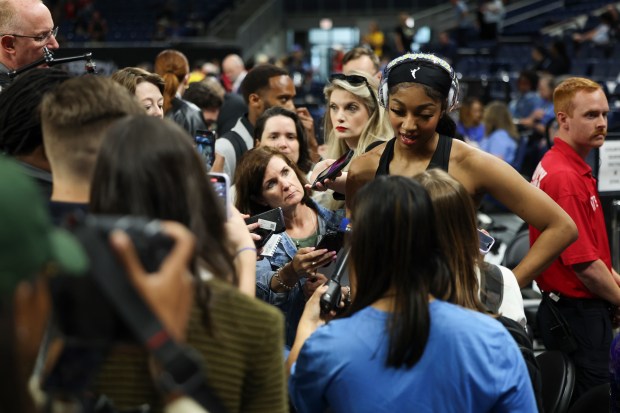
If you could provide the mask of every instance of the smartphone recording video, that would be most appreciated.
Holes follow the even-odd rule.
[[[205,130],[197,130],[194,140],[196,147],[208,170],[210,170],[215,160],[215,141],[217,137],[215,131]]]
[[[227,218],[231,217],[230,196],[230,180],[228,175],[219,173],[209,173],[208,176],[209,181],[212,185],[218,197],[221,201],[226,213]]]
[[[317,183],[322,183],[327,179],[333,180],[342,170],[349,163],[353,156],[354,152],[353,151],[349,151],[338,159],[331,165],[320,173],[312,184],[312,188],[316,188]]]

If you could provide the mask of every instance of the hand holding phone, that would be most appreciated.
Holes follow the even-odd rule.
[[[483,231],[479,229],[478,228],[479,242],[479,248],[481,253],[483,254],[487,254],[491,249],[495,241],[495,239]]]
[[[215,160],[215,141],[217,136],[215,131],[207,130],[196,130],[196,136],[194,137],[194,141],[197,149],[207,168],[207,170],[211,170]]]
[[[342,247],[344,243],[344,232],[332,231],[334,232],[329,232],[323,235],[316,247],[316,249],[326,249],[330,251],[338,252]]]
[[[230,189],[230,178],[225,174],[212,172],[208,174],[208,178],[214,189],[218,197],[221,201],[226,213],[226,217],[230,218],[231,214]]]
[[[354,154],[353,150],[350,150],[339,158],[330,166],[321,172],[317,177],[311,186],[313,189],[316,188],[317,184],[323,184],[325,180],[329,179],[332,180],[336,178],[351,160]]]

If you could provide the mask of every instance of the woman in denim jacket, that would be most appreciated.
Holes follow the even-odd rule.
[[[309,190],[304,187],[307,182],[303,172],[283,154],[277,150],[269,147],[260,147],[249,151],[244,155],[236,171],[235,184],[237,191],[236,206],[243,214],[255,215],[280,206],[283,210],[286,229],[284,233],[272,235],[262,250],[261,259],[257,263],[256,277],[257,297],[280,308],[285,313],[286,327],[285,334],[287,347],[293,344],[298,323],[307,298],[311,296],[315,289],[327,281],[326,277],[316,271],[335,260],[336,252],[325,249],[315,249],[316,245],[326,233],[336,231],[340,224],[344,215],[344,210],[331,211],[316,204],[309,196]]]

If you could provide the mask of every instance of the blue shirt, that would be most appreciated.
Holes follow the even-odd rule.
[[[488,136],[483,139],[480,143],[480,148],[486,152],[502,158],[506,162],[512,165],[515,159],[517,147],[517,143],[504,129],[497,129]]]
[[[470,141],[480,144],[480,143],[483,138],[485,133],[485,128],[483,123],[479,125],[470,127],[466,127],[459,121],[457,124],[457,132]]]
[[[335,320],[320,328],[306,341],[292,370],[289,385],[290,396],[299,413],[322,412],[328,407],[334,412],[443,412],[475,413],[494,412],[532,413],[537,411],[535,398],[525,362],[514,340],[503,326],[493,318],[438,300],[429,303],[431,321],[430,334],[421,359],[411,368],[385,367],[389,339],[386,330],[389,314],[370,307],[366,308],[347,318]]]
[[[290,291],[279,293],[273,291],[270,287],[272,278],[277,270],[290,262],[298,251],[294,242],[287,234],[283,232],[273,255],[257,261],[256,268],[256,296],[264,301],[274,305],[281,309],[285,316],[285,341],[287,346],[292,346],[294,341],[298,324],[304,309],[306,300],[302,288],[306,281],[305,277],[301,278]],[[311,206],[318,214],[318,230],[319,238],[329,231],[336,231],[344,217],[344,210],[331,211],[317,204],[311,200]]]
[[[538,94],[533,91],[531,91],[519,96],[515,99],[510,102],[509,107],[512,116],[519,119],[521,118],[525,118],[531,115],[533,111],[541,106],[541,102],[542,100]]]

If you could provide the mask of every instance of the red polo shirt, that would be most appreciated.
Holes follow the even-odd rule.
[[[534,172],[532,183],[546,193],[562,207],[574,221],[579,231],[579,238],[563,251],[559,257],[536,280],[542,291],[557,292],[568,297],[579,298],[596,298],[576,276],[572,265],[601,259],[611,271],[611,258],[603,212],[599,200],[596,181],[593,177],[591,168],[570,146],[559,138],[555,138],[554,145],[544,156]],[[530,225],[530,245],[534,243],[541,233]]]

